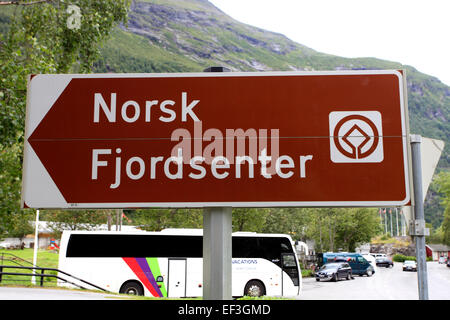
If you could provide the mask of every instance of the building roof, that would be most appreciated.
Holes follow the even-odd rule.
[[[426,246],[430,248],[433,251],[437,251],[441,252],[450,251],[450,246],[449,246],[442,244],[427,244]]]

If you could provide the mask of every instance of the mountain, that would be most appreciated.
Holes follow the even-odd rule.
[[[95,66],[97,72],[200,72],[210,66],[225,66],[234,71],[256,71],[315,70],[406,69],[408,92],[408,101],[411,132],[428,137],[449,141],[450,133],[449,115],[450,111],[450,88],[436,78],[419,72],[414,67],[395,62],[371,58],[345,58],[319,52],[293,41],[282,35],[241,23],[228,16],[206,0],[141,0],[132,2],[128,25],[117,27],[111,39],[102,48],[102,57]],[[450,147],[447,143],[439,164],[439,169],[448,169],[450,165]]]

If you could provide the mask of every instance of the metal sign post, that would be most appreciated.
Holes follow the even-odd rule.
[[[426,260],[425,237],[428,231],[425,226],[423,202],[422,179],[421,156],[421,135],[410,135],[411,141],[412,173],[413,171],[414,201],[414,219],[412,222],[410,235],[414,237],[415,240],[417,263],[418,289],[419,293],[419,300],[428,300],[428,291],[427,268]]]
[[[232,296],[231,292],[232,274],[232,207],[219,207],[217,208],[205,208],[203,212],[203,291],[203,300],[231,300]]]
[[[203,299],[208,300],[232,300],[231,288],[232,278],[232,207],[217,207],[215,208],[205,208],[203,211]],[[204,72],[227,72],[231,70],[223,67],[211,67],[204,70]]]
[[[37,265],[37,252],[39,248],[39,210],[36,211],[35,230],[34,244],[33,261],[33,266],[36,267]],[[36,280],[34,275],[31,277],[31,281],[33,285],[36,285]],[[36,273],[36,271],[34,268],[33,270],[33,274],[37,274]]]

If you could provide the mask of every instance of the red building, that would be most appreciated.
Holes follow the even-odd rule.
[[[433,261],[438,261],[439,257],[450,257],[450,247],[442,244],[427,244],[426,247],[426,253],[427,257],[432,257]]]

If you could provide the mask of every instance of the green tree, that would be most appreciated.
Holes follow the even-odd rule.
[[[263,228],[266,223],[266,219],[269,209],[251,208],[234,208],[232,211],[232,217],[233,231],[262,232]]]
[[[21,144],[17,143],[5,148],[0,148],[0,238],[8,237],[17,237],[21,238],[28,234],[33,232],[33,229],[28,222],[34,220],[34,211],[30,210],[20,210],[21,172],[22,157],[21,156]]]
[[[339,220],[339,224],[337,228],[337,236],[339,244],[345,250],[351,252],[355,251],[356,247],[361,244],[369,242],[380,230],[380,222],[376,209],[366,208],[353,208],[351,209],[344,209]]]
[[[30,6],[24,1],[17,2],[21,8],[14,11],[8,33],[0,38],[0,74],[1,78],[0,87],[1,122],[0,127],[0,141],[2,145],[14,143],[22,140],[24,123],[27,76],[31,74],[44,73],[65,73],[70,72],[84,73],[91,72],[93,64],[98,58],[100,45],[109,35],[113,27],[119,23],[125,23],[127,18],[129,4],[129,0],[54,0],[56,1],[32,2]],[[79,20],[79,25],[69,25],[70,20]],[[73,7],[79,8],[79,14],[69,9]]]
[[[380,224],[376,209],[364,208],[320,208],[318,209],[303,209],[306,216],[304,219],[305,223],[303,228],[306,238],[314,240],[316,252],[336,251],[337,250],[354,251],[357,246],[363,243],[368,242],[379,232]]]
[[[444,214],[444,218],[441,226],[442,230],[442,239],[445,244],[450,245],[450,172],[444,171],[439,174],[437,178],[437,182],[439,186],[439,192],[443,193],[444,197],[442,203],[445,209]]]
[[[338,226],[339,210],[343,209],[327,208],[319,208],[317,209],[312,209],[308,212],[309,214],[309,220],[307,224],[306,234],[307,238],[311,239],[315,241],[315,248],[316,252],[334,251],[336,248],[336,227]]]
[[[442,224],[436,229],[433,228],[432,224],[427,223],[426,226],[427,227],[430,229],[430,235],[431,236],[427,237],[427,243],[432,244],[442,244],[443,242],[444,237],[443,228]]]
[[[24,130],[27,80],[29,74],[74,72],[83,73],[90,72],[93,64],[97,59],[100,45],[109,35],[113,27],[119,23],[126,23],[130,0],[55,0],[53,1],[0,1],[0,7],[8,9],[14,5],[14,10],[7,10],[11,17],[9,27],[5,34],[0,34],[0,177],[1,183],[0,236],[4,236],[9,230],[13,230],[15,222],[19,221],[14,215],[25,215],[20,209],[21,170]],[[79,13],[70,10],[74,6],[79,9]],[[68,22],[79,19],[79,25]]]
[[[111,210],[44,210],[40,216],[40,220],[45,221],[49,221],[49,225],[50,229],[52,229],[55,236],[59,237],[63,230],[93,230],[96,226],[100,224],[104,224],[107,220],[107,216]]]
[[[262,230],[264,233],[280,233],[289,234],[295,240],[305,240],[309,238],[308,231],[310,227],[312,212],[317,209],[305,208],[272,208],[267,210],[266,223]]]
[[[139,226],[141,229],[149,231],[160,231],[166,228],[202,228],[203,224],[203,215],[201,209],[137,209],[128,213],[127,215],[133,222],[133,224]]]

